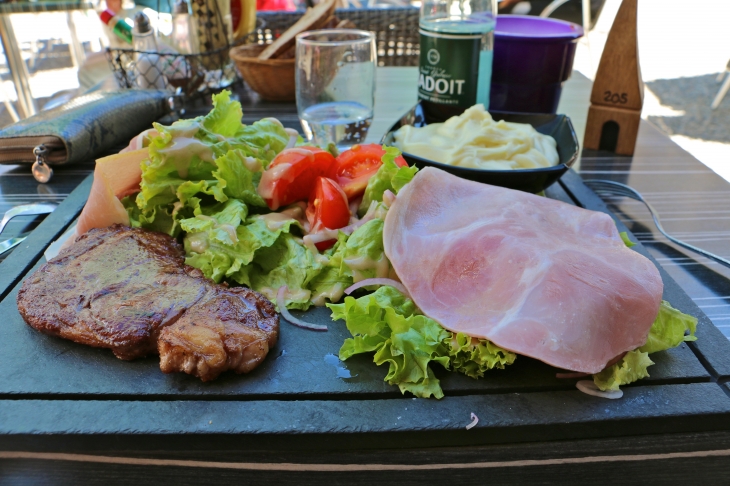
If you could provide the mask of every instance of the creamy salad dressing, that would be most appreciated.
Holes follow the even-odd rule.
[[[185,120],[177,122],[170,126],[168,130],[171,134],[173,138],[193,138],[201,128],[200,123],[194,120]]]
[[[284,300],[291,300],[296,301],[309,300],[311,295],[311,291],[303,289],[297,289],[293,290],[288,288],[284,294]],[[279,289],[274,289],[270,287],[263,287],[257,290],[271,301],[276,302],[277,300],[277,296]]]
[[[191,251],[197,253],[204,253],[209,247],[208,239],[206,233],[194,233],[186,235],[185,239],[188,244]]]
[[[239,242],[237,234],[236,229],[233,225],[229,224],[224,224],[220,223],[212,217],[205,215],[197,215],[196,218],[205,221],[212,221],[214,224],[213,229],[220,229],[226,232],[234,244]]]
[[[265,199],[271,200],[273,208],[278,208],[279,204],[279,199],[275,197],[274,188],[275,183],[282,178],[291,167],[291,164],[283,163],[277,165],[269,170],[263,172],[257,191],[260,196]]]
[[[389,261],[384,253],[377,261],[367,256],[362,256],[354,258],[347,258],[342,261],[352,270],[353,275],[353,279],[355,283],[370,277],[366,276],[363,272],[369,270],[375,270],[375,278],[387,278],[389,275],[391,266]]]
[[[307,222],[305,214],[305,210],[306,206],[302,203],[298,203],[280,212],[273,212],[257,216],[257,218],[263,220],[270,231],[276,231],[282,228],[288,221],[295,221],[304,227]]]
[[[254,157],[246,156],[243,160],[244,164],[249,171],[254,172],[259,172],[263,171],[263,166],[262,162]]]
[[[343,284],[337,283],[328,291],[324,291],[316,293],[311,296],[311,302],[316,306],[323,306],[327,303],[326,300],[327,298],[331,302],[337,302],[343,297],[345,288]]]
[[[175,166],[180,177],[187,178],[189,166],[194,156],[198,156],[202,160],[213,163],[214,159],[214,153],[211,148],[196,138],[182,137],[177,137],[172,140],[173,144],[169,147],[157,150],[158,153],[166,156]]]

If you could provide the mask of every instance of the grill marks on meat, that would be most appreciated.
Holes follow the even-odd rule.
[[[25,321],[39,331],[91,346],[111,349],[118,358],[128,360],[159,353],[161,357],[161,369],[165,372],[183,371],[207,381],[230,369],[238,373],[248,372],[260,363],[278,339],[278,317],[272,304],[258,293],[244,288],[228,288],[206,279],[199,270],[185,265],[183,250],[175,240],[164,234],[117,225],[89,231],[26,280],[18,293],[18,308]]]
[[[259,316],[276,316],[272,304],[262,300],[261,295],[245,288],[217,289],[202,299],[201,303],[190,308],[173,324],[164,328],[161,332],[158,342],[158,347],[161,358],[160,367],[165,372],[181,371],[198,376],[205,381],[215,378],[221,370],[232,370],[238,373],[245,373],[250,371],[260,363],[277,340],[278,320],[274,317],[262,320]],[[216,316],[214,322],[208,316]]]

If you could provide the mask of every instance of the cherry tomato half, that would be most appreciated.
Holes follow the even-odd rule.
[[[384,149],[378,144],[365,144],[363,145],[355,145],[350,149],[341,153],[336,159],[336,163],[329,174],[329,177],[338,182],[344,191],[348,198],[352,199],[363,194],[367,186],[368,181],[378,170],[382,164],[382,157],[385,153]],[[396,165],[403,167],[407,165],[406,161],[402,156],[398,156],[395,160]]]
[[[306,200],[312,191],[317,177],[328,174],[335,162],[335,158],[328,152],[316,147],[303,146],[287,149],[277,155],[263,174],[258,187],[258,193],[266,202],[270,209],[274,210],[301,200]]]
[[[342,228],[348,225],[350,218],[350,212],[347,197],[340,186],[334,180],[324,177],[317,177],[314,188],[310,196],[306,214],[308,220],[310,224],[310,234],[315,233],[327,229],[337,229]],[[337,240],[334,239],[321,242],[315,244],[319,251],[323,251],[333,246]]]

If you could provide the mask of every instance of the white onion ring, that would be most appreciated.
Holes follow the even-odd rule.
[[[393,192],[388,189],[384,192],[383,197],[383,203],[389,208],[391,207],[396,198],[396,196]]]
[[[294,325],[305,329],[317,331],[328,331],[328,327],[325,325],[318,325],[305,322],[298,319],[291,315],[285,305],[284,295],[288,290],[287,285],[280,287],[277,293],[276,303],[282,316],[290,323]]]
[[[294,148],[298,139],[298,133],[295,132],[294,134],[287,132],[288,133],[290,138],[286,145],[284,150],[292,148]]]
[[[478,424],[479,420],[477,416],[472,412],[470,415],[470,417],[472,420],[472,422],[467,425],[466,426],[466,430],[469,430]]]
[[[336,239],[339,232],[341,232],[349,236],[357,229],[369,220],[364,218],[352,224],[338,229],[325,229],[314,233],[306,234],[303,238],[306,244],[314,244],[335,239]]]
[[[568,372],[566,373],[556,373],[556,378],[561,379],[567,379],[582,378],[590,375],[589,373],[579,372]]]
[[[371,278],[362,280],[345,289],[344,293],[350,295],[353,291],[363,287],[373,285],[392,286],[398,290],[410,299],[410,296],[403,284],[395,280],[387,278]]]
[[[589,380],[581,380],[576,383],[576,388],[580,391],[588,395],[594,396],[602,398],[613,399],[620,399],[623,395],[623,390],[611,391],[602,391],[597,387],[593,381]]]

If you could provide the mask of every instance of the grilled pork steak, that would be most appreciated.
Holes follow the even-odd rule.
[[[278,339],[278,317],[272,304],[257,292],[244,288],[229,288],[213,283],[198,270],[184,264],[184,251],[174,239],[164,234],[117,225],[91,230],[24,281],[17,298],[20,314],[29,325],[42,332],[92,346],[111,349],[118,358],[128,360],[156,353],[161,354],[161,369],[165,372],[183,371],[209,381],[228,369],[241,373],[249,372],[260,363]]]

